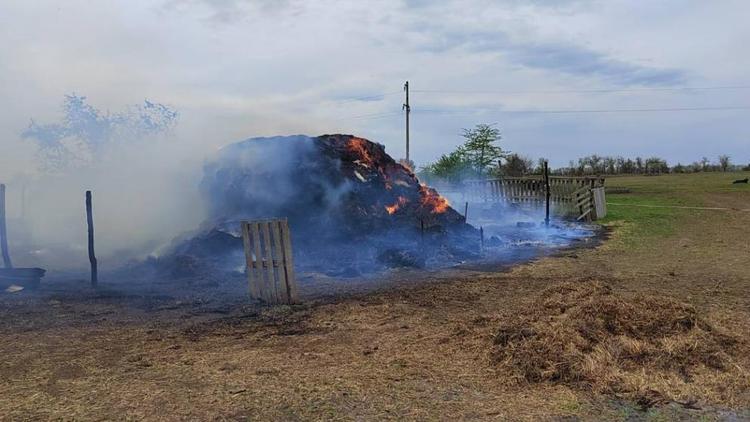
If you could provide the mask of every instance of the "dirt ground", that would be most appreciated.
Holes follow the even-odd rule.
[[[455,270],[421,274],[395,274],[396,285],[376,291],[326,296],[313,295],[301,305],[264,308],[243,304],[242,298],[221,306],[161,298],[124,300],[96,292],[74,297],[55,291],[32,296],[0,295],[0,420],[105,420],[136,419],[163,420],[444,420],[448,419],[509,420],[670,420],[681,418],[704,420],[750,420],[749,353],[743,353],[722,379],[726,389],[711,380],[695,379],[687,397],[646,408],[616,395],[601,394],[561,383],[519,383],[492,362],[493,341],[501,324],[525,309],[543,289],[565,282],[603,281],[617,291],[672,298],[692,305],[707,320],[742,339],[739,346],[750,352],[750,223],[750,191],[704,192],[702,205],[735,208],[727,211],[683,210],[668,215],[676,230],[657,236],[636,236],[638,221],[608,219],[610,238],[597,248],[572,250],[499,272]]]

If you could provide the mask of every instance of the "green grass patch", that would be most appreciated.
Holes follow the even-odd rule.
[[[607,178],[606,185],[627,188],[631,193],[607,194],[608,210],[607,217],[598,221],[617,230],[625,247],[645,247],[650,239],[670,236],[679,231],[681,225],[689,221],[687,217],[702,213],[702,211],[676,208],[651,208],[646,206],[706,206],[704,195],[715,193],[735,193],[742,195],[750,191],[748,185],[733,185],[732,180],[750,177],[750,172],[738,172],[734,173],[716,173],[674,174],[659,176],[624,176]]]
[[[735,180],[750,177],[750,172],[711,172],[709,173],[679,174],[672,174],[657,176],[620,176],[608,177],[606,181],[607,186],[625,187],[636,193],[678,198],[696,194],[724,192],[750,192],[748,185],[731,183]]]
[[[657,237],[666,237],[674,234],[678,229],[681,217],[685,216],[685,210],[672,208],[655,208],[639,207],[633,205],[671,205],[675,202],[652,196],[640,196],[630,194],[608,195],[607,201],[625,205],[608,205],[608,216],[598,222],[618,230],[620,239],[626,247],[642,247],[651,239]]]

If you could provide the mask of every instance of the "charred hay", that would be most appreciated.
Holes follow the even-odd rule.
[[[497,331],[492,352],[492,360],[502,370],[511,372],[517,381],[532,383],[553,383],[634,400],[645,406],[668,400],[692,400],[697,396],[704,398],[732,396],[731,388],[742,389],[742,385],[723,385],[722,378],[732,371],[744,371],[744,389],[748,386],[747,372],[735,362],[742,347],[738,338],[709,323],[693,306],[665,297],[617,293],[604,283],[594,282],[567,282],[548,288],[521,313]]]

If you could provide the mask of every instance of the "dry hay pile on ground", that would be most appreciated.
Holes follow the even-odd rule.
[[[536,300],[497,333],[492,355],[495,363],[504,371],[509,371],[518,381],[535,383],[540,382],[562,383],[577,388],[634,400],[646,407],[664,401],[731,403],[748,391],[748,374],[739,362],[745,348],[737,338],[710,324],[691,306],[668,298],[616,293],[608,286],[599,282],[579,282],[556,285],[545,290],[540,299]]]

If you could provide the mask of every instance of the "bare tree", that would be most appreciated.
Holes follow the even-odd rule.
[[[710,160],[706,157],[702,157],[702,158],[700,162],[702,171],[708,171],[708,166],[710,162]]]
[[[721,155],[718,157],[720,166],[722,171],[725,172],[727,171],[730,165],[730,157],[727,155]]]

